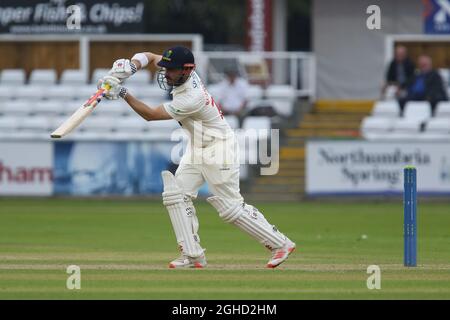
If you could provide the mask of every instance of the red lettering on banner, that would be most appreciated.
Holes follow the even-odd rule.
[[[272,51],[272,4],[274,0],[247,0],[247,32],[246,46],[248,51]]]
[[[38,182],[40,183],[51,182],[53,179],[53,173],[51,168],[37,167],[20,167],[14,168],[7,166],[0,162],[0,183],[17,183],[21,184],[30,183],[34,183]]]

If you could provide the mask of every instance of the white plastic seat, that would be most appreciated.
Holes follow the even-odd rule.
[[[293,113],[294,105],[294,101],[293,101],[286,99],[280,98],[276,99],[274,98],[270,98],[269,101],[272,106],[277,113],[278,114],[287,117],[291,116]]]
[[[403,117],[406,119],[415,119],[420,121],[424,121],[431,117],[431,106],[429,102],[425,101],[408,101],[405,106],[404,113]]]
[[[384,137],[389,134],[393,127],[394,123],[393,119],[386,118],[382,118],[371,116],[369,116],[364,118],[361,124],[361,135],[366,139],[371,140],[375,140],[380,139]]]
[[[395,100],[390,100],[386,101],[376,101],[372,110],[372,116],[376,117],[391,118],[396,118],[400,116],[400,108],[398,102]]]
[[[34,111],[34,104],[30,102],[26,101],[7,101],[9,102],[2,103],[2,107],[0,108],[0,112],[4,114],[5,115],[19,115],[23,116],[32,114]]]
[[[448,101],[442,101],[437,104],[435,112],[435,117],[438,118],[442,117],[449,118],[450,118],[450,102]]]
[[[10,116],[1,116],[0,119],[0,132],[4,133],[7,132],[12,132],[12,133],[18,130],[21,118],[14,117]]]
[[[143,119],[139,117],[123,117],[121,118],[115,119],[114,123],[114,127],[115,131],[120,132],[128,132],[132,133],[143,132],[146,128],[147,130],[148,122]]]
[[[450,136],[450,118],[433,118],[435,119],[430,119],[427,123],[425,127],[425,132],[430,133],[437,133],[446,134]]]
[[[98,80],[102,78],[107,75],[110,70],[111,69],[103,68],[95,68],[92,74],[91,81],[92,84],[96,85]]]
[[[94,107],[93,115],[97,115],[100,117],[106,116],[113,117],[119,117],[123,115],[127,114],[127,110],[130,108],[127,104],[126,102],[121,99],[113,100],[109,100],[104,98],[99,105],[95,108]]]
[[[145,70],[140,70],[124,81],[124,86],[145,86],[150,84],[150,80],[151,78],[150,73],[149,71],[144,69]]]
[[[45,97],[50,100],[58,100],[62,101],[71,100],[78,98],[79,94],[78,94],[77,90],[75,90],[73,86],[67,85],[55,85],[57,86],[52,86],[48,88],[47,93]]]
[[[57,77],[56,72],[54,69],[36,69],[31,72],[30,77],[29,84],[32,85],[39,85],[41,86],[52,85],[56,84]]]
[[[393,140],[412,140],[417,139],[420,135],[421,127],[423,122],[419,119],[413,118],[405,118],[407,119],[394,120],[394,124],[392,133],[389,137]]]
[[[16,98],[16,93],[18,86],[8,85],[0,85],[0,101],[12,100]],[[19,87],[21,86],[20,84]]]
[[[47,95],[46,97],[48,91],[45,87],[38,85],[33,85],[29,84],[31,85],[27,85],[19,87],[18,87],[15,94],[17,99],[21,99],[25,100],[34,101],[41,100],[47,97]]]
[[[250,116],[245,118],[242,125],[242,129],[246,130],[249,129],[254,129],[258,130],[263,129],[269,130],[271,127],[271,121],[269,117],[259,116]]]
[[[156,99],[166,99],[168,92],[161,89],[158,85],[154,85],[150,84],[151,85],[143,86],[137,86],[131,85],[126,87],[130,90],[131,94],[139,99],[144,100],[149,99],[147,100]]]
[[[33,117],[24,118],[19,124],[19,127],[20,131],[34,132],[38,133],[42,132],[43,133],[49,132],[52,128],[52,123],[49,119],[44,117],[35,116]]]
[[[419,134],[417,137],[418,140],[425,141],[433,141],[446,142],[450,142],[450,135],[446,134],[432,133],[427,133],[426,132]]]
[[[79,85],[79,86],[87,84],[87,77],[85,73],[81,70],[75,69],[67,69],[62,72],[60,81],[61,85]]]
[[[148,131],[158,130],[161,131],[171,132],[176,129],[181,128],[180,127],[179,123],[175,120],[159,120],[157,121],[150,121],[148,122],[146,127]]]
[[[2,86],[5,85],[16,86],[25,84],[26,78],[25,71],[22,69],[5,69],[1,72],[0,79],[0,83]]]
[[[96,93],[98,89],[97,89],[96,85],[90,84],[86,85],[81,85],[77,87],[74,87],[73,91],[74,91],[76,95],[76,99],[87,101],[90,97]]]
[[[80,130],[87,132],[87,131],[92,132],[111,132],[114,126],[115,119],[114,118],[106,117],[89,117],[84,120],[80,126]]]
[[[421,122],[418,122],[417,119],[401,119],[403,120],[395,121],[394,123],[393,130],[397,132],[410,133],[415,133],[420,131],[421,126]]]
[[[242,129],[243,131],[251,134],[251,132],[255,132],[256,134],[256,138],[257,140],[266,139],[268,138],[270,134],[271,124],[271,120],[269,117],[261,116],[250,116],[245,118],[242,124]]]
[[[429,102],[425,101],[410,101],[406,103],[403,118],[394,120],[393,133],[391,136],[394,139],[412,139],[419,135],[421,128],[422,124],[426,121],[431,117],[431,107]]]
[[[221,87],[220,83],[216,83],[218,84],[214,84],[208,85],[207,89],[211,96],[215,98],[220,96],[220,92],[222,85]]]
[[[228,115],[223,117],[225,118],[225,119],[232,129],[238,129],[239,127],[239,120],[237,116],[232,115]]]
[[[68,116],[64,115],[53,115],[55,116],[48,117],[50,124],[50,126],[54,129],[56,129],[58,127],[68,119]]]
[[[269,85],[266,90],[266,94],[267,98],[278,99],[287,99],[292,101],[296,99],[296,95],[295,90],[292,86],[286,85]]]
[[[35,104],[35,107],[33,111],[38,115],[56,116],[59,115],[67,115],[68,113],[67,107],[66,107],[64,102],[51,100],[49,101],[40,101]]]
[[[424,140],[439,140],[450,141],[450,118],[432,118],[426,123],[425,130],[426,131],[421,134],[420,138]]]
[[[263,89],[258,85],[249,85],[248,88],[247,96],[249,100],[252,99],[261,99],[263,96]]]

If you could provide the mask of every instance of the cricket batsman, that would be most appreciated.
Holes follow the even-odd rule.
[[[201,245],[198,233],[199,223],[193,201],[197,196],[199,189],[206,180],[213,195],[207,199],[224,221],[234,225],[260,243],[271,251],[271,257],[267,264],[267,268],[275,268],[287,259],[294,250],[296,245],[273,225],[269,223],[261,212],[253,206],[246,203],[240,193],[239,182],[239,161],[237,143],[234,133],[224,118],[219,107],[208,92],[195,70],[195,62],[193,54],[188,48],[177,46],[168,49],[161,55],[149,52],[137,53],[130,59],[120,59],[115,61],[108,75],[99,80],[98,85],[107,84],[112,88],[104,95],[108,99],[124,99],[134,111],[147,121],[175,119],[189,135],[189,143],[174,176],[169,170],[161,172],[164,188],[162,195],[164,205],[167,209],[181,254],[179,257],[169,263],[169,268],[202,268],[207,265],[205,250]],[[160,87],[172,93],[173,100],[158,106],[148,106],[133,96],[123,85],[123,81],[147,65],[152,65],[158,69],[157,80]]]

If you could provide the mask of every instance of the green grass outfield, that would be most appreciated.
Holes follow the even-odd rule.
[[[236,228],[221,221],[211,206],[204,202],[196,203],[203,246],[207,248],[208,267],[204,269],[175,270],[167,269],[168,262],[178,254],[168,215],[160,201],[145,201],[41,199],[0,199],[0,299],[450,299],[450,203],[419,203],[418,268],[403,268],[403,218],[401,201],[387,203],[375,202],[353,203],[345,202],[261,203],[257,205],[270,221],[297,243],[297,249],[285,263],[275,270],[264,268],[270,253]],[[381,290],[370,290],[366,288],[367,267],[374,264],[381,267]],[[68,290],[66,267],[73,264],[81,267],[81,290]]]

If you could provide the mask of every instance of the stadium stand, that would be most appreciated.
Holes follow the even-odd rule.
[[[25,70],[10,69],[0,72],[0,140],[49,140],[51,131],[61,124],[95,92],[97,80],[106,73],[109,69],[95,69],[90,78],[80,70],[74,69],[62,70],[59,82],[55,70],[40,69],[32,71],[27,82]],[[98,108],[78,128],[64,139],[71,141],[100,141],[104,140],[129,141],[137,140],[154,141],[174,141],[185,138],[184,133],[180,131],[173,135],[174,130],[180,128],[177,121],[164,121],[148,122],[142,119],[123,101],[119,100],[104,100]],[[272,118],[265,115],[248,116],[241,120],[235,116],[226,116],[227,121],[236,132],[240,143],[240,155],[256,164],[258,156],[258,141],[269,138]],[[274,85],[264,88],[258,85],[251,85],[248,92],[249,100],[246,111],[250,111],[253,105],[270,104],[281,115],[288,117],[292,115],[297,97],[294,89],[288,86]],[[160,89],[158,85],[152,81],[151,73],[143,69],[125,82],[130,92],[149,105],[155,106],[170,100],[168,93]],[[259,134],[254,137],[247,136],[239,127],[242,122],[242,129],[267,129],[267,136]],[[243,164],[241,178],[246,179],[250,169]],[[214,85],[208,85],[208,89],[214,97]]]
[[[55,70],[40,69],[30,71],[28,80],[24,70],[11,69],[0,71],[0,140],[9,141],[50,141],[50,132],[61,124],[95,92],[97,80],[106,74],[108,69],[94,69],[90,75],[76,69],[58,70],[59,80]],[[175,121],[148,122],[139,117],[122,99],[117,100],[104,100],[80,126],[63,140],[70,141],[150,141],[178,143],[179,139],[186,140],[181,130],[173,131],[181,126]],[[257,82],[250,85],[248,92],[248,103],[242,117],[226,116],[227,121],[236,131],[239,143],[241,160],[248,159],[248,163],[258,164],[258,150],[263,143],[267,143],[272,125],[277,128],[277,117],[269,116],[263,112],[254,116],[248,113],[253,106],[270,105],[283,120],[296,121],[293,116],[296,111],[295,107],[299,100],[298,89],[284,85],[270,85]],[[304,147],[296,148],[290,145],[281,147],[280,174],[268,180],[263,177],[253,177],[251,166],[241,165],[241,177],[249,186],[250,192],[259,191],[262,198],[276,194],[277,199],[297,199],[303,187],[300,177],[303,167]],[[169,92],[160,89],[149,71],[141,70],[124,83],[130,92],[145,103],[154,106],[170,100]],[[251,138],[242,131],[247,128],[256,129],[267,129],[267,136],[259,134]],[[287,167],[290,171],[289,178],[296,184],[284,182],[284,175]],[[207,83],[208,91],[214,96],[214,84]]]
[[[397,101],[393,100],[388,101],[378,101],[374,103],[370,116],[365,117],[362,121],[360,128],[361,136],[366,139],[371,140],[446,140],[450,140],[449,118],[450,120],[450,102],[439,102],[436,108],[436,112],[433,118],[430,104],[425,101],[411,101],[406,104],[404,116],[400,117],[399,107]]]

